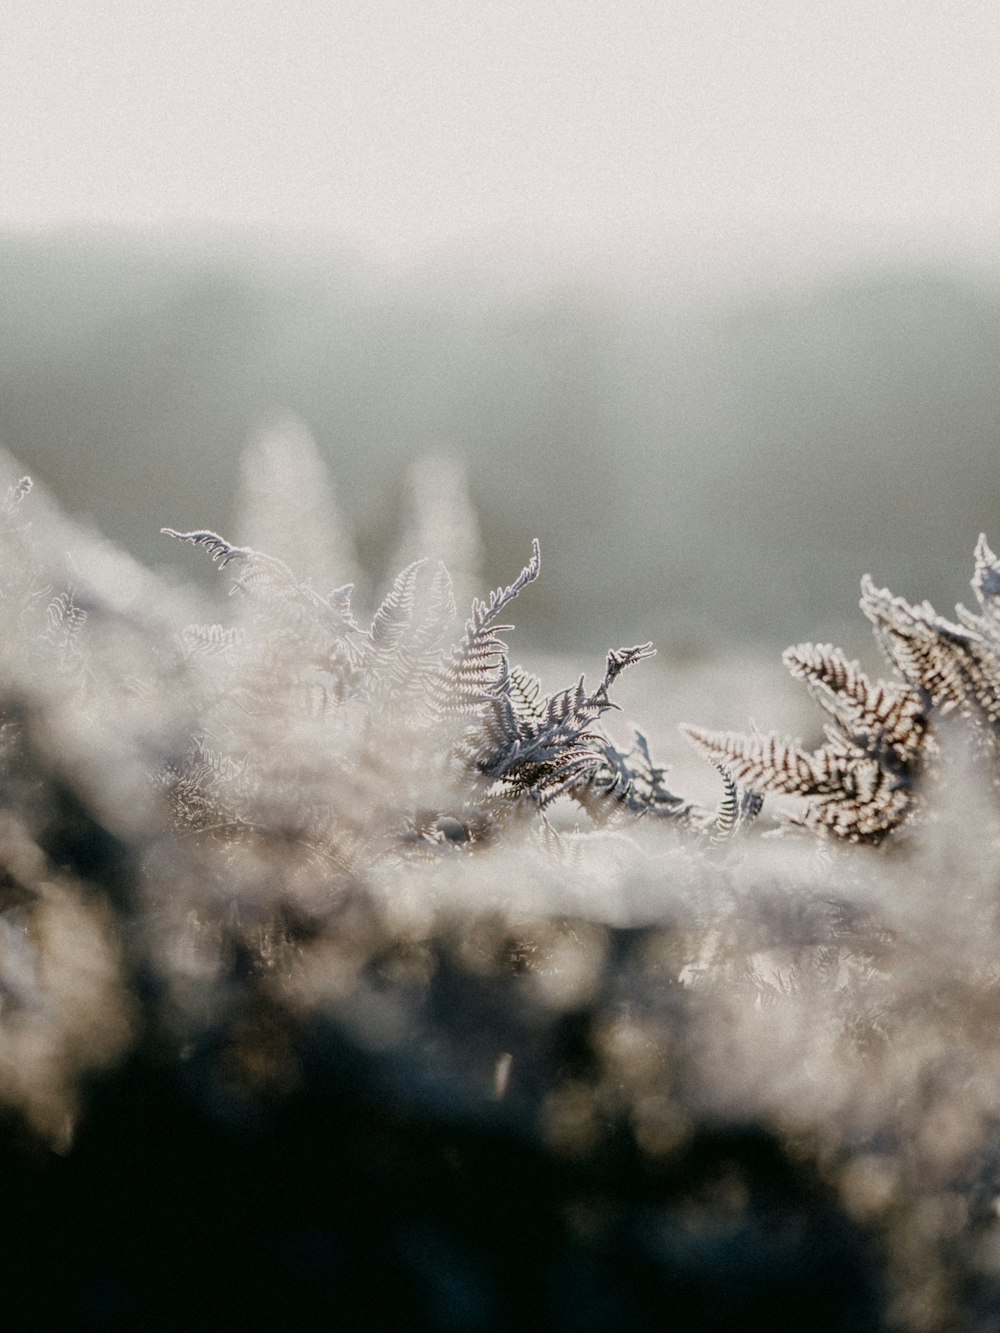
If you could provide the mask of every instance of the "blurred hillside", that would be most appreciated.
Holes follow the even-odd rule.
[[[522,566],[533,534],[542,539],[546,575],[520,608],[519,627],[555,650],[654,639],[664,652],[690,653],[739,638],[776,648],[807,638],[839,639],[854,653],[869,643],[856,603],[860,574],[947,610],[963,594],[968,553],[981,529],[1000,542],[1000,289],[946,268],[869,269],[773,292],[674,302],[664,286],[617,290],[601,281],[504,286],[499,280],[412,274],[397,283],[344,257],[283,262],[257,253],[155,248],[141,243],[7,238],[0,245],[0,441],[75,514],[85,516],[148,563],[206,572],[158,535],[162,526],[230,528],[240,452],[264,424],[292,413],[309,425],[326,457],[375,579],[394,545],[406,467],[417,457],[442,453],[466,460],[485,538],[487,583],[505,582]]]

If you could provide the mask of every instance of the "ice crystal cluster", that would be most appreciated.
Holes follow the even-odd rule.
[[[783,1328],[987,1329],[1000,1299],[1000,799],[1000,564],[983,537],[975,551],[975,612],[959,607],[953,622],[864,581],[861,601],[891,675],[875,681],[832,645],[797,644],[784,657],[826,720],[818,749],[772,733],[683,729],[722,779],[717,807],[684,799],[642,730],[625,742],[612,718],[620,676],[646,673],[650,731],[665,689],[648,644],[611,649],[595,685],[582,675],[552,691],[510,655],[512,606],[542,571],[538,542],[518,576],[456,612],[455,586],[477,579],[479,539],[457,470],[437,461],[416,472],[400,571],[367,616],[359,608],[357,561],[309,439],[289,430],[248,454],[235,541],[190,524],[163,530],[218,567],[216,600],[154,576],[60,516],[43,495],[12,473],[0,511],[0,857],[0,1090],[8,1139],[30,1133],[83,1181],[115,1168],[104,1124],[127,1123],[184,1173],[192,1140],[171,1129],[195,1116],[216,1147],[246,1140],[253,1160],[286,1162],[267,1189],[217,1207],[245,1244],[258,1314],[306,1289],[334,1305],[351,1298],[370,1326],[423,1328],[646,1327],[646,1299],[667,1300],[686,1329],[768,1319]],[[4,1259],[10,1283],[50,1255],[52,1308],[81,1328],[95,1293],[39,1219],[65,1204],[59,1172],[29,1168],[4,1148],[13,1165],[6,1218],[19,1237]],[[168,1224],[139,1262],[86,1250],[123,1328],[150,1321],[147,1300],[178,1301]],[[274,1243],[255,1250],[237,1214],[251,1206]],[[529,1221],[534,1241],[523,1254],[508,1247]],[[280,1202],[309,1198],[299,1223]]]

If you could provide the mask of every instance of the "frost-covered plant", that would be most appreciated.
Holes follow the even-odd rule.
[[[251,598],[250,630],[214,625],[188,627],[183,634],[186,654],[206,659],[231,682],[223,693],[229,755],[207,748],[204,733],[195,736],[189,762],[170,771],[168,786],[179,818],[194,825],[234,828],[257,824],[251,810],[254,789],[259,790],[267,743],[255,746],[232,713],[233,700],[271,732],[276,714],[284,708],[282,745],[305,715],[314,740],[326,729],[332,746],[343,747],[345,725],[386,743],[385,731],[375,726],[376,717],[391,718],[400,764],[417,771],[422,788],[410,810],[385,808],[379,842],[406,834],[438,846],[481,841],[519,809],[541,811],[562,795],[573,797],[597,820],[617,812],[687,818],[692,808],[666,789],[640,732],[631,753],[620,752],[600,728],[600,717],[616,707],[608,693],[621,672],[652,654],[652,644],[611,651],[601,684],[589,692],[583,676],[572,686],[546,697],[537,678],[510,663],[503,613],[540,571],[540,547],[535,541],[531,559],[511,585],[494,590],[487,601],[475,599],[462,637],[450,650],[443,645],[456,610],[449,573],[442,563],[430,574],[422,560],[400,571],[365,632],[351,608],[352,584],[322,596],[275,557],[231,544],[214,532],[163,530],[167,535],[204,549],[220,568],[238,571],[231,591]],[[336,825],[325,808],[310,839],[335,846]],[[363,763],[377,769],[377,752],[363,745]],[[357,781],[357,764],[340,777]]]
[[[871,682],[857,664],[831,645],[800,644],[787,650],[783,660],[793,676],[802,680],[827,714],[826,743],[814,752],[805,752],[797,742],[776,736],[712,732],[693,726],[684,728],[690,742],[734,781],[754,790],[804,798],[806,826],[855,842],[880,842],[911,815],[925,770],[936,752],[933,721],[955,711],[973,726],[973,736],[995,756],[1000,744],[1000,564],[983,536],[978,538],[972,584],[980,609],[977,615],[958,605],[956,624],[938,615],[927,601],[915,606],[874,585],[867,575],[862,582],[861,608],[872,623],[880,649],[901,680]]]
[[[538,545],[517,579],[475,602],[458,627],[444,550],[413,551],[370,617],[331,564],[337,516],[311,513],[301,549],[316,552],[318,575],[296,565],[295,467],[319,494],[317,461],[299,434],[253,455],[235,544],[208,530],[172,531],[232,577],[224,610],[152,576],[69,524],[16,478],[0,507],[0,1102],[104,1187],[114,1137],[146,1166],[164,1159],[183,1182],[194,1117],[229,1191],[243,1178],[267,1217],[267,1283],[298,1282],[312,1254],[330,1309],[358,1296],[349,1276],[371,1245],[376,1286],[395,1274],[414,1293],[468,1292],[468,1310],[498,1310],[492,1326],[578,1326],[580,1306],[555,1299],[566,1284],[620,1312],[642,1286],[695,1329],[691,1291],[745,1323],[779,1309],[783,1327],[987,1328],[999,1294],[1000,1121],[1000,815],[995,797],[998,563],[982,540],[974,583],[980,609],[949,622],[865,585],[865,605],[899,679],[873,682],[832,646],[798,645],[785,658],[827,715],[827,742],[815,753],[776,738],[694,735],[724,777],[718,811],[674,796],[642,733],[620,749],[608,723],[620,674],[651,656],[649,644],[611,651],[602,678],[551,692],[509,656],[507,613],[540,572]],[[731,837],[755,819],[763,791],[804,800],[804,822],[836,839]],[[446,505],[424,485],[411,532],[454,521],[464,577],[473,578],[472,526],[457,488]],[[33,1208],[44,1221],[45,1255],[63,1232],[37,1201],[7,1231],[24,1254]],[[133,1262],[143,1281],[174,1291],[177,1273],[148,1250]],[[878,1318],[844,1294],[876,1269]],[[136,1251],[130,1239],[99,1279],[112,1294]],[[44,1197],[34,1164],[19,1196],[7,1174],[5,1199]],[[86,1190],[73,1189],[72,1217],[90,1219]],[[473,1229],[495,1208],[504,1235]],[[34,1299],[77,1280],[72,1264]]]

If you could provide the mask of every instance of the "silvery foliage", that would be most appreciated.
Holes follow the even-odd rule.
[[[0,756],[4,777],[0,822],[0,1100],[68,1151],[87,1073],[116,1063],[152,1027],[190,1068],[210,1067],[212,1096],[278,1096],[294,1073],[294,1024],[317,1014],[457,1116],[501,1097],[556,1153],[585,1154],[617,1125],[655,1162],[671,1155],[701,1118],[761,1122],[812,1158],[853,1217],[880,1237],[900,1327],[954,1326],[965,1278],[998,1290],[995,1139],[1000,1117],[1000,975],[997,968],[1000,829],[996,797],[1000,566],[983,538],[976,549],[976,612],[959,608],[953,623],[864,582],[862,606],[896,675],[874,683],[831,645],[798,644],[784,658],[827,716],[826,742],[814,752],[774,736],[688,731],[724,779],[719,809],[705,809],[672,793],[644,735],[619,748],[607,727],[617,680],[652,653],[649,644],[610,651],[601,678],[550,692],[510,658],[508,611],[541,573],[538,543],[518,577],[476,601],[457,628],[452,583],[441,560],[411,559],[365,618],[351,586],[318,584],[293,566],[294,542],[272,555],[205,529],[170,530],[228,576],[224,609],[152,575],[60,517],[42,495],[14,477],[0,505]],[[567,1014],[586,1026],[590,1063],[549,1066],[546,1043]],[[258,484],[242,500],[245,531],[294,531],[295,512],[253,516],[275,493]],[[759,811],[764,792],[787,817],[823,836],[774,838]],[[492,995],[472,1025],[443,995]],[[452,542],[466,577],[475,567],[469,518]],[[468,1082],[478,1064],[505,1072],[487,1087]],[[309,445],[298,438],[280,451],[284,469]]]

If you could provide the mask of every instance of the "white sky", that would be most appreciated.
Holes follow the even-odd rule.
[[[770,229],[779,243],[799,225],[835,237],[839,232],[992,244],[1000,216],[1000,5],[994,0],[466,0],[3,0],[0,23],[0,227],[32,228],[96,223],[157,229],[192,225],[344,240],[383,257],[409,259],[451,243],[583,245],[613,249],[649,244],[672,228],[739,245],[742,232]]]

